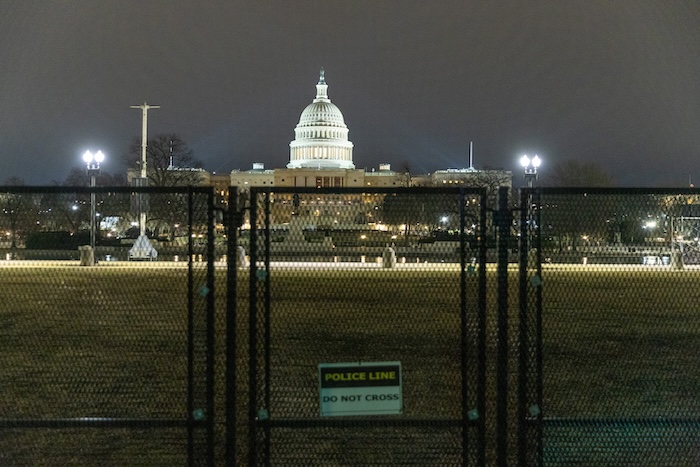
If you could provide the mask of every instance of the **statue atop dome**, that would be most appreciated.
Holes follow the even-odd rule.
[[[330,102],[327,92],[328,86],[325,81],[325,71],[323,67],[321,67],[320,72],[319,81],[316,86],[317,91],[316,100],[313,102],[319,102],[321,101],[326,102]]]

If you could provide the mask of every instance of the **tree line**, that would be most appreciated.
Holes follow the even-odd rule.
[[[11,248],[17,248],[20,239],[24,240],[31,231],[63,231],[76,233],[89,224],[89,195],[66,192],[61,194],[50,193],[38,195],[12,193],[11,187],[26,185],[24,180],[14,175],[3,180],[3,185],[11,188],[0,194],[0,227],[3,232],[4,242]],[[201,168],[201,162],[195,158],[193,152],[178,134],[159,134],[148,140],[147,151],[148,185],[156,187],[198,185],[199,173],[194,169]],[[180,196],[152,196],[149,223],[153,234],[164,230],[171,238],[177,234],[176,225],[186,211],[183,206],[186,201]],[[108,194],[97,196],[97,211],[102,219],[108,218],[121,219],[122,225],[118,226],[121,234],[129,236],[129,230],[137,230],[131,224],[136,218],[128,202]],[[90,179],[85,167],[73,167],[63,181],[53,181],[54,185],[68,187],[90,185]],[[96,177],[96,186],[128,186],[126,172],[112,173],[101,171]],[[121,159],[129,169],[139,170],[141,161],[141,140],[135,139]]]

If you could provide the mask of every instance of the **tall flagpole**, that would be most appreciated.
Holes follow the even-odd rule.
[[[473,141],[470,141],[469,152],[469,168],[471,169],[475,168],[473,166]]]

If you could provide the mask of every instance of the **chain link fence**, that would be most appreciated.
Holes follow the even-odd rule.
[[[214,239],[211,189],[149,189],[52,187],[48,188],[0,187],[2,234],[0,251],[0,339],[3,345],[0,360],[3,373],[0,394],[0,465],[212,465],[214,457],[213,347]],[[134,197],[149,198],[149,212],[146,235],[155,253],[144,256],[142,261],[128,261],[139,241],[138,212],[133,211]],[[90,244],[90,194],[95,193],[95,249]]]
[[[529,264],[525,253],[520,266],[526,265],[523,297],[527,298],[523,310],[524,368],[520,420],[525,426],[521,465],[584,465],[687,466],[700,464],[700,400],[695,396],[700,379],[695,349],[700,341],[700,316],[697,311],[700,270],[682,251],[682,243],[689,240],[683,223],[678,222],[700,199],[700,193],[694,190],[574,189],[542,189],[524,194],[521,206],[536,223],[537,239],[527,247],[539,260]],[[526,226],[520,235],[529,235]],[[540,435],[539,445],[533,438]]]
[[[253,189],[242,241],[251,262],[247,272],[238,272],[248,280],[250,316],[240,319],[238,337],[249,331],[239,344],[239,361],[249,363],[249,373],[239,377],[238,410],[249,426],[239,430],[248,442],[238,444],[238,458],[259,465],[480,465],[485,456],[485,258],[485,193],[481,190],[353,190]]]
[[[0,393],[0,465],[494,465],[698,465],[700,461],[700,404],[695,394],[699,379],[694,349],[700,340],[695,288],[700,276],[695,254],[699,195],[696,190],[524,189],[515,205],[504,196],[502,206],[489,206],[484,190],[393,189],[383,190],[252,189],[250,196],[231,194],[230,235],[216,229],[211,189],[1,187],[0,192],[0,335],[3,345],[0,362],[5,371]],[[156,254],[132,253],[142,231],[137,221],[140,209],[149,210],[145,233]],[[91,248],[90,194],[95,193],[95,248]]]

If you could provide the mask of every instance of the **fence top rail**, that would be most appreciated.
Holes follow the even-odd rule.
[[[325,188],[303,187],[250,187],[251,195],[270,193],[274,193],[291,194],[295,193],[306,194],[321,194],[325,195],[334,194],[449,194],[455,195],[464,194],[486,195],[486,188],[480,187],[367,187],[347,187]]]
[[[546,417],[541,420],[548,426],[557,427],[579,427],[584,426],[607,427],[634,426],[655,427],[700,427],[700,418],[598,418],[550,418]]]
[[[20,185],[16,186],[0,186],[0,193],[11,194],[51,194],[74,193],[104,193],[127,194],[134,193],[157,194],[186,194],[190,193],[197,194],[210,194],[214,192],[214,187],[202,186],[184,186],[162,187],[109,186],[98,186],[94,187],[82,186],[29,186]]]
[[[630,187],[620,188],[584,187],[541,187],[527,188],[525,187],[520,189],[522,193],[530,194],[553,195],[576,195],[581,194],[604,195],[641,195],[645,194],[656,195],[700,195],[700,188],[652,188]]]

